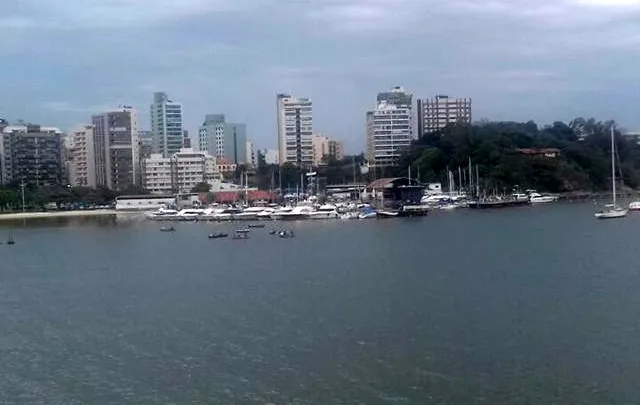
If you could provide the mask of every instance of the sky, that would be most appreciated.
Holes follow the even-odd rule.
[[[376,94],[399,84],[421,99],[439,94],[472,98],[474,119],[526,121],[532,119],[541,124],[570,120],[578,115],[615,120],[628,130],[640,130],[640,94],[637,81],[640,61],[640,0],[2,0],[0,19],[0,116],[14,122],[20,119],[67,130],[90,120],[91,114],[107,111],[125,104],[139,109],[142,130],[150,128],[148,112],[154,91],[162,91],[183,104],[185,127],[194,136],[206,113],[225,113],[229,122],[246,122],[248,134],[258,148],[276,148],[276,93],[312,98],[314,105],[314,131],[344,142],[348,154],[363,150],[365,139],[365,112],[375,107]]]

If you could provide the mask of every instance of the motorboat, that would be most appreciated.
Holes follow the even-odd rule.
[[[337,219],[340,215],[337,210],[337,206],[330,204],[322,205],[314,211],[311,211],[308,216],[309,219]]]
[[[261,228],[265,228],[265,224],[250,224],[249,223],[248,228],[252,229],[257,228],[255,229]]]
[[[631,202],[628,207],[629,211],[640,211],[640,201],[633,201],[635,202]]]
[[[358,215],[358,219],[370,219],[378,217],[376,212],[372,207],[368,206],[363,208],[362,208],[359,214]]]
[[[159,208],[158,210],[152,212],[148,212],[144,214],[147,219],[156,220],[167,220],[171,219],[177,215],[179,211],[172,209],[163,208]]]
[[[258,215],[266,209],[263,207],[249,207],[247,208],[246,208],[240,212],[233,214],[233,219],[236,220],[253,220],[258,219]]]
[[[535,192],[529,194],[529,198],[531,203],[535,204],[544,203],[550,203],[555,202],[559,199],[558,198],[557,196],[547,195],[543,195],[539,193]]]
[[[270,219],[272,218],[272,214],[277,210],[275,208],[267,207],[266,208],[262,208],[264,209],[256,215],[257,219],[261,220],[264,219]]]
[[[279,220],[299,220],[308,219],[311,213],[315,210],[310,206],[302,205],[304,206],[297,206],[289,211],[277,211],[272,214],[272,218]]]
[[[236,230],[235,234],[232,237],[232,239],[248,239],[250,230],[246,229],[242,229],[240,230]]]
[[[209,234],[208,237],[210,239],[227,238],[229,236],[228,234],[219,232],[220,233],[217,233]]]
[[[394,218],[399,216],[399,212],[398,211],[384,210],[380,210],[376,211],[376,218],[381,219]]]
[[[199,217],[204,214],[205,210],[201,209],[184,209],[180,211],[175,215],[170,218],[173,219],[184,221],[190,221],[195,220]]]

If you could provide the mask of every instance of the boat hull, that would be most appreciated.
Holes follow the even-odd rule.
[[[628,210],[617,210],[615,211],[610,211],[602,212],[594,214],[597,219],[613,219],[624,218],[628,214]]]
[[[531,203],[527,200],[528,201],[522,200],[507,200],[505,201],[487,201],[483,202],[473,201],[469,202],[468,208],[473,209],[489,209],[502,208],[522,206],[526,206]]]

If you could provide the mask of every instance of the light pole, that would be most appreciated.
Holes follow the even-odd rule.
[[[25,210],[25,185],[24,180],[22,180],[20,185],[21,187],[22,206],[22,211],[24,214]]]

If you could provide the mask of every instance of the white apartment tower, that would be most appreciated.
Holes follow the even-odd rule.
[[[418,133],[420,137],[430,133],[441,130],[449,124],[458,123],[470,124],[472,119],[472,108],[471,99],[463,98],[464,99],[450,98],[445,95],[437,95],[431,99],[419,99],[417,103],[418,105]]]
[[[151,131],[153,135],[153,152],[161,154],[165,157],[169,157],[178,152],[183,146],[183,137],[184,139],[183,124],[182,105],[173,101],[168,98],[167,94],[160,92],[154,93],[153,102],[150,107],[151,127]]]
[[[367,112],[366,116],[367,146],[367,158],[372,165],[379,166],[393,166],[397,165],[402,154],[407,150],[414,139],[413,122],[412,94],[398,86],[387,92],[379,93],[377,97],[377,106],[375,110]]]
[[[286,94],[277,94],[277,114],[278,134],[279,156],[279,164],[292,163],[300,167],[311,167],[313,164],[313,149],[312,140],[313,130],[312,107],[312,101],[307,98],[299,98]]]
[[[94,129],[93,125],[80,125],[71,134],[69,150],[69,182],[72,186],[79,187],[88,187],[95,188],[97,185],[96,172],[96,165],[94,141]]]

